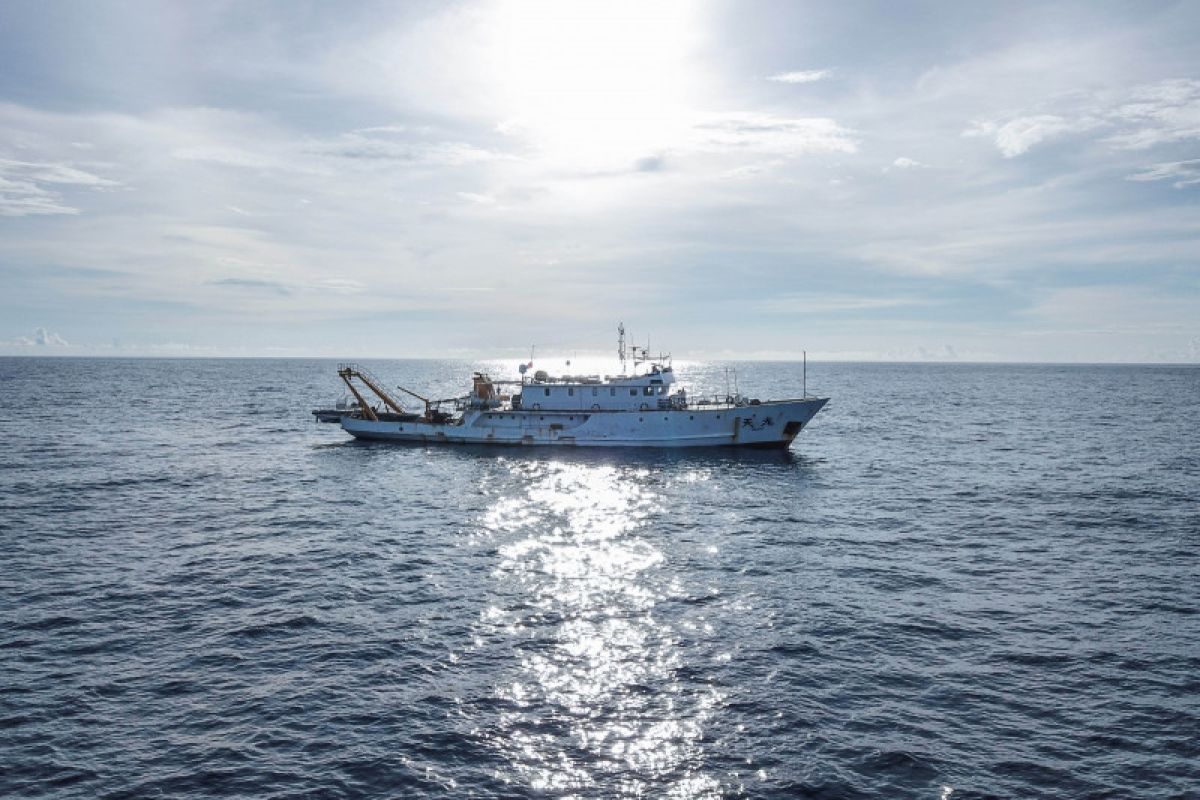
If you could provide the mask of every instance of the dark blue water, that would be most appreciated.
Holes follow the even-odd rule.
[[[0,795],[7,797],[672,797],[1198,797],[1200,783],[1200,368],[810,365],[809,385],[834,399],[787,455],[442,449],[351,442],[336,426],[312,424],[309,409],[338,395],[332,363],[303,361],[0,360]],[[471,363],[376,362],[376,371],[444,397],[465,386]],[[764,397],[796,393],[799,365],[759,364],[741,368],[740,389]],[[684,366],[694,387],[724,391],[722,365]]]

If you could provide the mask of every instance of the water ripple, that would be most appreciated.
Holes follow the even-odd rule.
[[[528,452],[400,447],[350,442],[336,427],[311,425],[307,410],[336,389],[331,363],[300,361],[1,360],[0,429],[7,447],[0,469],[0,795],[16,797],[761,797],[1186,797],[1200,784],[1200,510],[1199,369],[826,365],[808,371],[835,400],[789,454]],[[478,363],[389,362],[374,370],[448,395]],[[799,380],[798,364],[743,367],[741,380],[764,395],[783,394]],[[699,391],[721,389],[723,364],[680,365]]]

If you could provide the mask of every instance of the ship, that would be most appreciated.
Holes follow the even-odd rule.
[[[629,373],[624,325],[618,327],[619,375],[550,375],[544,370],[533,371],[531,362],[519,365],[520,380],[494,380],[482,371],[473,373],[470,393],[457,397],[432,400],[402,386],[396,389],[423,404],[419,411],[407,410],[375,374],[358,364],[339,364],[338,373],[355,401],[312,412],[321,421],[338,422],[345,431],[357,439],[418,443],[530,446],[675,448],[714,447],[772,448],[786,449],[830,399],[807,394],[806,380],[801,398],[762,401],[736,392],[714,397],[694,397],[678,384],[670,355],[651,356],[647,348],[631,347],[633,368]]]

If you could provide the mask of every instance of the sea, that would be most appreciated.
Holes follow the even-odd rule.
[[[676,370],[692,390],[778,399],[806,391],[833,398],[786,452],[542,450],[360,443],[309,414],[341,394],[333,360],[0,358],[0,797],[39,798],[1200,798],[1200,367],[808,363],[679,363]],[[473,369],[513,370],[495,362],[399,360],[368,362],[383,379],[443,398],[464,392]]]

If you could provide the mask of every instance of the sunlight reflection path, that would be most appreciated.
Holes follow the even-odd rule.
[[[677,632],[654,613],[660,602],[679,592],[662,573],[663,553],[646,534],[662,511],[647,470],[608,465],[525,462],[511,465],[520,474],[523,489],[493,503],[483,519],[487,531],[499,541],[497,575],[507,602],[491,606],[480,621],[487,636],[507,638],[519,659],[518,673],[496,690],[503,704],[493,745],[516,773],[510,777],[534,789],[576,796],[663,796],[683,798],[717,797],[720,787],[714,778],[701,774],[703,725],[721,698],[710,688],[699,689],[681,682],[677,673],[685,666]]]

